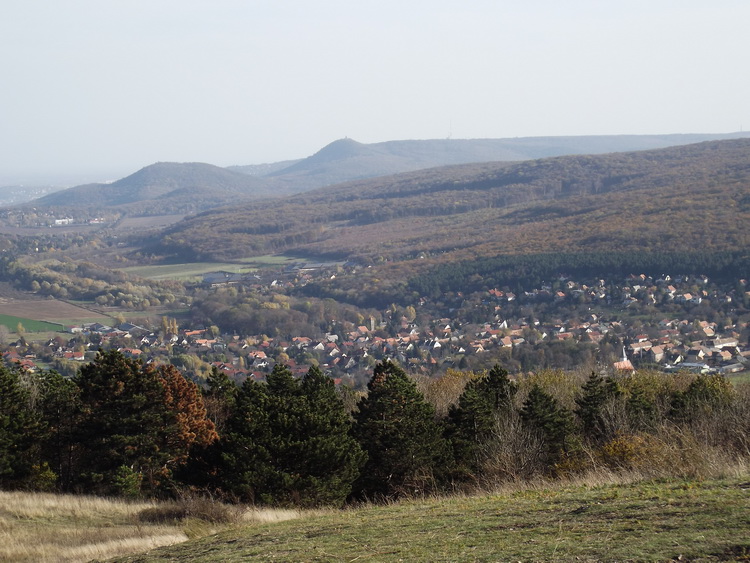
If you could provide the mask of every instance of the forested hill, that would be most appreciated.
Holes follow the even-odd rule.
[[[289,198],[203,213],[171,228],[152,246],[151,251],[186,258],[235,258],[246,255],[287,251],[355,258],[366,261],[397,260],[416,257],[447,261],[502,254],[617,250],[650,251],[736,250],[750,247],[750,234],[745,227],[750,216],[750,138],[705,143],[641,152],[551,158],[514,164],[490,163],[446,167],[324,188]]]
[[[724,138],[750,137],[748,133],[733,133],[722,135],[672,135],[549,137],[535,137],[508,139],[436,140],[412,140],[365,144],[349,139],[335,141],[308,158],[269,164],[223,168],[203,163],[155,163],[113,183],[87,184],[59,191],[27,203],[35,207],[59,207],[63,215],[73,207],[95,213],[102,209],[113,209],[131,215],[190,214],[237,202],[291,195],[334,184],[448,165],[494,161],[507,162],[570,154],[595,154],[656,148]]]
[[[202,163],[157,163],[146,167],[128,176],[110,184],[90,184],[75,187],[48,195],[33,202],[35,206],[57,206],[86,205],[114,207],[126,207],[148,202],[150,206],[158,208],[190,203],[194,205],[198,202],[228,203],[240,197],[244,199],[271,197],[278,194],[278,186],[274,187],[273,182],[208,164]]]
[[[641,150],[647,150],[714,140],[722,140],[750,136],[746,132],[717,135],[697,134],[533,137],[495,139],[453,139],[405,140],[366,144],[347,138],[335,141],[311,156],[297,161],[260,166],[236,166],[233,170],[277,180],[289,192],[300,192],[319,187],[355,180],[395,174],[448,165],[495,161],[518,161],[565,155],[596,154]]]

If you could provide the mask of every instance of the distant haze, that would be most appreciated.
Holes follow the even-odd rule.
[[[324,0],[271,2],[176,0],[114,2],[30,0],[4,3],[0,11],[0,77],[0,186],[19,183],[79,183],[117,179],[154,162],[203,162],[220,166],[256,164],[308,157],[336,138],[350,137],[364,144],[403,139],[498,138],[535,136],[698,133],[726,133],[750,127],[747,94],[750,84],[745,58],[750,49],[750,1],[649,0],[609,3],[592,0],[513,2],[482,0],[417,2]]]

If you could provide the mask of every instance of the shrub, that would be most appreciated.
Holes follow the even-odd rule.
[[[120,466],[115,472],[112,478],[111,490],[114,494],[128,498],[137,498],[141,496],[141,487],[143,479],[143,474],[127,466]]]
[[[165,503],[140,511],[137,515],[138,521],[146,523],[161,524],[185,520],[191,518],[214,524],[230,524],[240,522],[242,515],[243,509],[236,506],[231,506],[206,497],[195,497],[189,496],[177,501]]]
[[[720,474],[724,468],[731,465],[731,457],[722,449],[709,447],[701,443],[688,428],[666,424],[661,426],[653,433],[620,434],[602,446],[596,453],[597,460],[611,469],[618,470],[636,471],[647,477],[663,477],[670,476],[688,478],[700,478]]]
[[[484,377],[470,381],[465,387],[456,404],[449,409],[447,435],[451,442],[457,466],[465,471],[477,471],[482,462],[482,445],[498,430],[497,426],[502,423],[502,419],[514,412],[513,402],[517,389],[517,384],[509,379],[507,371],[495,365]]]
[[[518,412],[514,411],[504,416],[497,416],[491,434],[478,445],[480,464],[477,479],[487,485],[508,481],[520,481],[546,471],[546,450],[544,441],[538,432],[534,431],[523,423]]]

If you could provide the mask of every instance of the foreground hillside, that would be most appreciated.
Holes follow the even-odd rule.
[[[503,254],[528,254],[544,252],[645,251],[732,251],[750,246],[750,234],[742,227],[750,217],[750,139],[703,143],[650,151],[592,156],[559,157],[515,164],[489,163],[440,168],[320,189],[290,198],[208,212],[184,221],[169,230],[150,248],[155,253],[189,259],[230,258],[284,251],[355,258],[366,262],[428,257],[444,262]]]
[[[746,559],[750,554],[750,538],[747,532],[750,521],[750,484],[747,472],[735,477],[717,480],[665,480],[616,485],[590,481],[563,487],[548,484],[473,497],[424,500],[320,514],[287,522],[239,527],[213,536],[155,550],[147,554],[117,560],[131,562],[166,561],[246,561],[251,559],[282,561],[496,561],[500,560],[551,561],[602,560],[610,561],[675,560],[705,561]]]

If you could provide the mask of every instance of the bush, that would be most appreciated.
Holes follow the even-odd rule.
[[[732,458],[722,448],[713,448],[701,443],[688,428],[666,424],[659,427],[655,433],[621,434],[603,445],[596,453],[596,459],[610,469],[640,472],[644,477],[664,477],[701,478],[721,474],[724,468],[732,465]]]
[[[30,490],[42,492],[53,492],[56,488],[58,477],[56,473],[52,471],[47,462],[44,462],[39,465],[33,465],[31,471],[28,481],[28,487]]]
[[[132,469],[126,466],[120,466],[116,471],[112,479],[112,490],[114,494],[128,498],[137,498],[141,496],[141,488],[143,480],[143,474]]]
[[[546,447],[542,437],[522,422],[519,414],[515,411],[503,416],[497,416],[491,435],[479,445],[479,450],[481,462],[478,479],[486,484],[495,484],[506,481],[519,481],[546,472]]]
[[[189,496],[178,501],[170,502],[140,511],[137,516],[139,522],[155,524],[162,524],[183,521],[191,518],[214,524],[230,524],[237,523],[241,520],[243,509],[236,506],[231,506],[206,497],[193,497]]]

